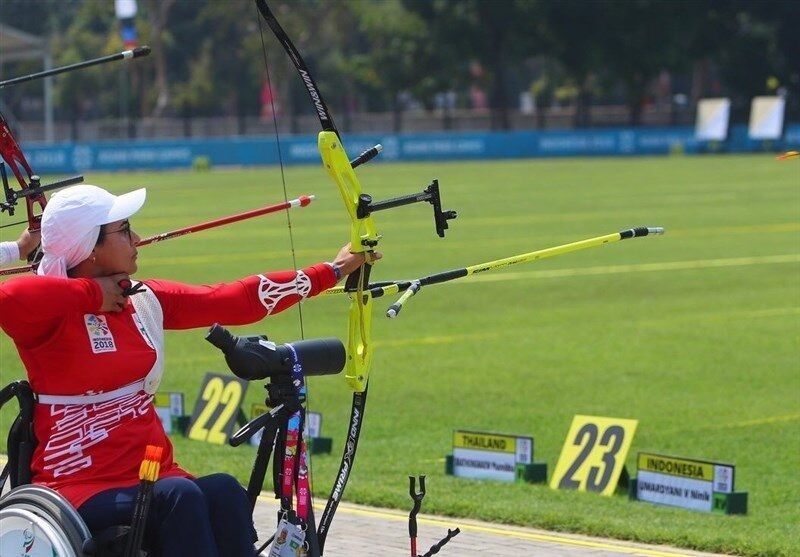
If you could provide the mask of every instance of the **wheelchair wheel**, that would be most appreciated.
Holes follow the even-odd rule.
[[[84,555],[84,544],[91,538],[91,534],[77,511],[64,499],[51,489],[36,485],[23,485],[14,489],[0,499],[0,555],[34,557],[80,557]]]

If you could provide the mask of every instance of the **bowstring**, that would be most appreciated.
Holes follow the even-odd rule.
[[[267,84],[270,95],[270,103],[276,142],[276,149],[278,155],[281,179],[285,203],[289,201],[285,171],[282,156],[282,151],[280,138],[278,130],[278,122],[275,107],[274,94],[269,67],[268,58],[263,30],[263,25],[256,6],[256,15],[259,22],[259,30],[267,80]],[[296,275],[298,270],[291,218],[291,212],[288,207],[285,211],[287,224],[289,235],[293,269]],[[301,340],[305,338],[302,308],[302,304],[298,302],[297,307],[299,318]]]
[[[28,224],[28,223],[27,219],[26,221],[19,221],[12,223],[0,225],[0,229],[7,228],[14,226],[16,226],[22,224]]]
[[[263,29],[263,23],[256,6],[256,17],[258,24],[267,81],[267,85],[270,95],[270,103],[280,170],[281,180],[285,203],[289,200],[279,132],[277,114],[275,108],[275,95],[273,90]],[[298,270],[290,208],[285,210],[289,235],[293,269],[296,276]],[[313,475],[313,467],[310,450],[307,456],[309,491],[309,505],[313,512]],[[302,299],[297,305],[301,339],[305,339],[302,305]],[[306,382],[305,407],[310,407],[310,388]],[[300,435],[304,433],[306,423],[301,423]],[[300,447],[298,443],[298,452]]]

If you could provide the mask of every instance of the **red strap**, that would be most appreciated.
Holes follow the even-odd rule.
[[[311,496],[308,469],[308,455],[306,442],[302,435],[301,424],[304,420],[299,410],[289,418],[286,438],[281,490],[282,499],[285,505],[291,506],[293,498],[296,494],[296,514],[303,522],[307,521],[311,504]]]

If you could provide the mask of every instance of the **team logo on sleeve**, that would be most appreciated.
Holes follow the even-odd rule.
[[[266,309],[268,314],[272,314],[284,298],[292,296],[297,296],[302,300],[307,298],[311,292],[312,286],[310,278],[303,271],[297,271],[294,282],[284,283],[275,282],[264,275],[258,275],[260,282],[258,291],[259,299]]]
[[[86,314],[84,317],[86,327],[93,353],[116,352],[115,342],[105,317],[91,314]]]

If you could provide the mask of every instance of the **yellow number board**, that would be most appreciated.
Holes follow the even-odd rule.
[[[576,415],[573,420],[550,483],[550,488],[598,492],[604,495],[610,495],[614,492],[637,426],[638,420]]]
[[[188,429],[188,437],[193,440],[206,442],[223,445],[233,433],[241,403],[247,387],[247,382],[234,376],[211,373],[207,373],[204,378]]]

